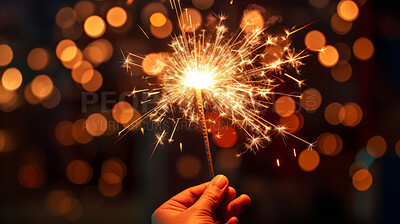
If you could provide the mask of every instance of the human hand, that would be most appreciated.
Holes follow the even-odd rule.
[[[236,224],[239,222],[237,216],[249,207],[251,201],[249,196],[243,194],[236,198],[236,192],[234,188],[228,186],[229,184],[228,178],[222,175],[217,175],[211,182],[207,182],[187,189],[173,197],[159,207],[152,215],[152,222],[155,224],[220,224]],[[222,210],[222,215],[217,213],[220,207]]]

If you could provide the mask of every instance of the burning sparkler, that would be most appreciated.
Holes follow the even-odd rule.
[[[210,176],[214,176],[213,168],[204,109],[218,113],[221,118],[229,120],[234,125],[244,130],[248,137],[244,152],[250,151],[255,152],[261,149],[264,143],[271,141],[270,134],[274,131],[280,134],[286,134],[302,141],[312,148],[312,144],[286,131],[284,126],[279,126],[272,123],[263,116],[263,111],[271,106],[271,96],[281,94],[273,90],[284,81],[279,76],[288,77],[300,86],[303,82],[288,74],[289,70],[299,73],[299,66],[302,65],[301,59],[307,56],[303,52],[297,53],[291,48],[289,37],[293,32],[287,31],[284,35],[276,36],[267,34],[266,30],[260,27],[254,27],[249,31],[247,23],[230,38],[226,38],[227,28],[223,24],[224,17],[219,15],[219,21],[215,26],[215,32],[212,38],[206,36],[206,30],[197,33],[186,10],[182,10],[179,2],[171,1],[171,5],[182,18],[177,18],[182,32],[179,36],[173,37],[170,46],[173,54],[160,56],[153,69],[158,72],[158,84],[152,83],[146,91],[151,95],[156,94],[160,96],[156,106],[125,128],[122,132],[136,128],[144,119],[149,119],[155,122],[160,122],[169,116],[174,108],[179,108],[181,112],[168,141],[172,141],[178,122],[182,119],[187,119],[201,125],[209,168]],[[124,67],[141,66],[135,59],[144,60],[139,56],[131,53],[125,58]],[[152,154],[158,145],[162,144],[168,133],[164,130],[161,135],[157,135],[157,141]],[[277,48],[281,50],[277,53],[272,50]]]

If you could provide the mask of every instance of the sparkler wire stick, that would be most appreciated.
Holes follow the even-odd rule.
[[[206,154],[208,165],[210,175],[210,179],[213,179],[215,175],[213,165],[211,153],[209,141],[208,134],[205,117],[203,102],[201,89],[196,89],[196,97],[197,105],[199,113],[200,121],[202,128],[202,132],[204,140]]]

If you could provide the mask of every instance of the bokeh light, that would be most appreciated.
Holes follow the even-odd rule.
[[[215,0],[192,0],[192,4],[198,9],[203,10],[210,8],[213,5],[214,1]]]
[[[83,51],[85,56],[89,61],[95,65],[97,65],[103,63],[107,61],[112,57],[113,51],[113,47],[111,43],[108,40],[104,39],[98,39],[89,44]]]
[[[349,61],[351,59],[352,53],[350,48],[347,44],[343,42],[339,42],[334,45],[338,51],[339,53],[339,58],[342,60]]]
[[[321,154],[327,155],[334,156],[338,155],[341,151],[343,147],[343,142],[340,136],[330,133],[323,133],[318,137],[317,148]]]
[[[362,169],[368,169],[368,168],[367,164],[361,161],[356,161],[352,163],[349,168],[349,173],[350,177],[354,177],[352,176],[358,171]]]
[[[352,180],[353,185],[357,190],[361,191],[365,191],[369,189],[371,187],[373,180],[371,173],[366,169],[360,169],[353,175]]]
[[[339,60],[339,61],[331,70],[331,74],[334,79],[338,82],[346,82],[351,77],[352,73],[352,68],[350,64],[347,61],[343,60]]]
[[[367,38],[363,37],[361,37],[354,42],[353,47],[353,52],[356,58],[357,58],[364,61],[369,59],[373,56],[374,52],[374,46],[372,42]]]
[[[52,81],[49,76],[45,75],[37,75],[33,80],[31,84],[31,88],[32,92],[37,98],[42,99],[43,99],[49,96],[52,91],[54,86]]]
[[[80,119],[74,122],[72,127],[71,130],[72,135],[75,141],[82,144],[85,144],[91,141],[93,137],[89,134],[85,128],[85,121],[84,119]]]
[[[293,113],[293,114],[287,117],[281,117],[279,122],[281,126],[285,127],[285,130],[290,133],[295,133],[299,131],[302,127],[304,123],[304,118],[302,114],[300,113]]]
[[[20,71],[16,68],[9,68],[5,70],[2,76],[1,81],[3,87],[8,90],[15,90],[19,88],[22,83],[22,75]]]
[[[13,52],[10,46],[6,44],[0,44],[0,66],[6,66],[12,61],[13,57]]]
[[[150,31],[152,34],[154,36],[160,39],[163,39],[169,37],[173,29],[173,25],[170,19],[167,19],[166,23],[163,26],[159,27],[153,26],[151,23],[150,27]]]
[[[129,103],[125,101],[123,101],[116,103],[113,107],[112,111],[112,115],[115,121],[116,121],[121,124],[125,124],[130,123],[130,122],[135,120],[140,117],[140,113],[132,107]]]
[[[94,72],[93,67],[90,62],[86,61],[80,61],[74,65],[71,71],[71,75],[73,80],[77,83],[82,84],[84,84],[88,82],[92,79]]]
[[[119,7],[114,7],[110,9],[109,9],[106,15],[106,19],[109,25],[110,25],[117,28],[122,26],[126,23],[127,19],[127,14],[125,10],[123,8]]]
[[[73,126],[72,122],[68,121],[62,121],[58,123],[55,130],[55,136],[57,140],[61,145],[65,146],[69,146],[75,143],[75,141],[72,135],[72,128]]]
[[[192,155],[188,154],[184,154],[186,155],[181,155],[178,159],[176,163],[176,169],[180,176],[181,176],[188,179],[192,179],[194,178],[200,173],[201,169],[201,164],[200,160],[196,157]]]
[[[234,128],[230,126],[226,125],[227,126],[223,126],[219,129],[217,133],[213,134],[213,142],[220,147],[225,148],[229,148],[233,146],[236,143],[237,139],[237,134]]]
[[[339,112],[343,107],[340,103],[336,102],[332,102],[334,103],[329,104],[325,109],[324,115],[327,122],[332,125],[336,125],[340,124],[343,120],[343,116],[339,117]]]
[[[162,53],[153,53],[146,55],[146,56],[142,62],[142,68],[145,73],[151,75],[156,75],[160,73],[163,70],[164,66],[163,62],[161,61],[164,56]]]
[[[46,207],[49,213],[55,216],[59,216],[67,214],[72,208],[72,194],[73,193],[62,190],[52,190],[54,191],[50,191],[46,198]]]
[[[96,15],[92,15],[85,20],[84,25],[84,30],[85,32],[89,37],[96,38],[100,37],[105,33],[106,29],[106,25],[104,21],[101,17]]]
[[[48,109],[54,108],[60,103],[61,99],[62,98],[61,93],[58,89],[59,88],[53,87],[53,89],[49,96],[45,98],[40,102],[42,106],[43,106]]]
[[[185,31],[186,32],[194,32],[197,28],[201,26],[202,22],[202,18],[201,13],[197,10],[193,8],[187,8],[189,9],[184,9],[182,13],[180,14],[179,19],[181,25],[181,29]]]
[[[326,39],[324,35],[324,34],[317,30],[313,30],[309,32],[306,35],[304,40],[306,47],[312,51],[317,51],[322,50],[326,43]]]
[[[321,9],[321,8],[325,8],[329,3],[329,0],[309,0],[309,2],[313,7]]]
[[[63,29],[69,28],[74,25],[76,19],[76,15],[75,11],[71,8],[70,7],[66,7],[59,10],[56,15],[56,25]]]
[[[94,4],[90,1],[81,1],[77,2],[74,8],[75,12],[76,12],[77,20],[81,21],[81,22],[83,21],[94,13]]]
[[[125,178],[126,174],[126,166],[123,161],[117,158],[110,158],[103,163],[101,169],[101,174],[103,181],[111,185],[120,184],[123,179]]]
[[[156,27],[160,27],[164,26],[167,21],[167,19],[164,14],[163,14],[159,12],[155,12],[157,13],[153,13],[150,17],[150,22],[152,26]]]
[[[45,179],[45,175],[43,169],[39,166],[35,164],[30,164],[28,165],[24,165],[19,168],[18,177],[19,182],[23,187],[28,188],[37,188],[41,187],[44,183]]]
[[[346,126],[353,127],[359,124],[361,121],[363,117],[363,113],[361,108],[358,104],[351,102],[349,103],[347,103],[339,110],[338,117],[342,124]]]
[[[82,83],[82,87],[87,91],[91,92],[95,92],[95,91],[99,90],[103,83],[103,78],[101,74],[98,70],[93,70],[93,74],[90,80],[85,83]],[[86,80],[89,78],[85,77],[85,81]],[[83,74],[87,75],[89,74],[85,73]]]
[[[99,113],[93,113],[95,114],[91,114],[87,119],[85,123],[85,126],[88,133],[93,136],[98,136],[103,135],[107,128],[107,120],[104,116]]]
[[[208,132],[212,133],[216,133],[221,129],[222,125],[222,119],[220,115],[218,113],[214,112],[205,112],[206,126],[208,130]],[[200,128],[199,127],[199,132],[201,132]]]
[[[255,31],[255,30],[259,30],[263,28],[264,28],[265,23],[265,19],[264,18],[259,10],[245,10],[243,13],[242,20],[241,18],[240,28],[246,33],[251,33]]]
[[[107,182],[102,178],[104,177],[100,177],[98,181],[98,188],[101,194],[107,197],[114,197],[120,194],[122,190],[122,183],[120,182],[116,184],[111,184]]]
[[[343,0],[338,3],[337,8],[338,15],[344,20],[347,21],[352,21],[356,19],[358,17],[359,11],[358,7],[356,3],[350,0]]]
[[[308,172],[315,170],[318,166],[320,161],[320,157],[317,151],[316,151],[312,149],[305,149],[307,150],[303,150],[298,157],[298,163],[301,169]]]
[[[318,52],[318,59],[321,64],[322,65],[326,67],[331,67],[335,66],[339,59],[339,54],[335,47],[330,45],[326,45],[323,49]]]
[[[331,23],[330,23],[333,30],[338,34],[343,35],[348,33],[351,29],[353,25],[353,23],[348,21],[342,20],[336,12],[331,18]]]
[[[375,136],[371,138],[370,138],[367,143],[367,151],[369,155],[376,159],[382,157],[385,153],[387,149],[387,145],[385,139],[381,136]]]
[[[288,96],[281,96],[275,101],[274,105],[274,109],[277,114],[282,117],[287,117],[293,114],[296,109],[296,105],[294,99]]]
[[[48,51],[42,48],[36,48],[32,50],[28,55],[27,61],[29,66],[32,70],[36,70],[36,71],[44,69],[47,65],[49,61],[49,55]]]
[[[317,89],[311,88],[310,88],[303,91],[300,97],[300,103],[303,108],[308,111],[313,111],[317,110],[320,106],[322,102],[322,97],[320,93]]]
[[[72,183],[81,185],[83,184],[87,184],[91,179],[93,175],[93,171],[92,168],[89,163],[83,160],[74,160],[69,163],[68,164],[66,168],[66,175],[67,177]]]
[[[238,155],[236,150],[231,148],[229,149],[222,149],[218,150],[218,152],[216,156],[216,164],[222,169],[230,170],[241,167],[240,166],[242,161],[241,157],[237,156]]]

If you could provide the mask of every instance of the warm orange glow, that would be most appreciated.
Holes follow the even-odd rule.
[[[220,128],[220,129],[217,133],[213,135],[213,140],[215,144],[223,148],[229,148],[233,146],[236,143],[237,139],[237,134],[234,128],[230,126],[224,126]]]
[[[22,83],[22,75],[20,71],[16,68],[7,68],[9,69],[5,70],[1,79],[1,82],[4,88],[11,91],[18,89]]]
[[[326,45],[322,50],[318,52],[318,57],[320,64],[326,67],[331,67],[335,66],[339,59],[339,54],[335,47],[334,47],[330,45]]]
[[[72,126],[73,126],[72,122],[66,121],[62,121],[58,123],[55,130],[55,136],[57,140],[61,145],[65,146],[69,146],[75,143],[75,141],[72,135]]]
[[[146,55],[145,59],[142,62],[142,68],[145,73],[151,75],[156,75],[160,73],[164,67],[164,65],[161,61],[163,54],[161,53],[153,53]]]
[[[119,159],[115,158],[111,158],[106,161],[102,164],[101,171],[102,178],[106,183],[111,184],[120,184],[123,179],[125,178],[126,172],[126,167],[124,163]]]
[[[370,59],[373,56],[374,52],[374,45],[368,38],[362,37],[361,38],[357,39],[353,45],[353,52],[356,58],[357,58],[360,60],[366,60]]]
[[[317,110],[320,106],[322,102],[322,97],[320,93],[317,89],[311,88],[308,89],[302,92],[300,99],[300,103],[303,108],[308,111],[313,111]]]
[[[184,9],[182,13],[179,18],[180,26],[181,24],[181,29],[185,31],[186,32],[194,32],[202,23],[202,18],[201,13],[197,10],[193,8],[187,8],[189,9]]]
[[[222,125],[222,119],[220,115],[214,112],[205,112],[206,125],[209,132],[212,133],[216,133],[221,129]],[[201,126],[199,132],[201,133]]]
[[[122,183],[120,182],[116,184],[110,184],[106,182],[103,178],[104,177],[100,177],[98,183],[98,188],[101,194],[107,197],[114,197],[121,193],[122,187]]]
[[[87,18],[84,23],[84,30],[85,32],[89,37],[96,38],[100,37],[105,33],[106,29],[106,25],[104,21],[100,16],[94,15]]]
[[[264,18],[259,10],[245,10],[243,13],[242,20],[241,18],[240,28],[246,33],[251,33],[257,30],[263,29],[265,24],[265,20]]]
[[[160,39],[163,39],[169,37],[173,29],[173,26],[171,20],[167,19],[166,23],[163,26],[159,27],[153,26],[151,23],[150,27],[150,31],[152,34],[154,36]]]
[[[12,61],[13,57],[13,52],[10,46],[6,44],[0,44],[0,66],[6,66]]]
[[[109,9],[108,13],[107,11],[106,19],[108,23],[112,26],[117,28],[122,26],[126,23],[127,19],[127,14],[123,8],[119,7],[114,7],[110,9]]]
[[[87,17],[91,16],[94,12],[94,6],[92,2],[88,1],[80,1],[75,5],[74,9],[76,13],[78,21],[84,21]]]
[[[228,170],[231,170],[239,167],[242,161],[241,159],[242,158],[237,156],[237,150],[231,148],[229,149],[219,149],[216,158],[216,162],[220,168]]]
[[[305,39],[304,39],[306,47],[312,51],[318,51],[322,49],[325,45],[326,43],[326,39],[324,35],[324,34],[317,30],[312,30],[306,34]]]
[[[165,15],[159,12],[155,12],[157,13],[153,13],[150,17],[150,22],[152,26],[156,27],[160,27],[164,26],[167,21],[167,18],[164,16]]]
[[[55,107],[60,103],[61,99],[61,92],[55,87],[53,87],[53,89],[50,95],[44,99],[40,102],[44,107],[50,109]]]
[[[72,183],[77,184],[86,184],[91,180],[93,173],[92,167],[91,167],[89,163],[83,160],[72,160],[67,166],[66,171],[66,175],[67,177]]]
[[[85,123],[86,125],[86,129],[90,135],[95,136],[101,136],[106,131],[107,127],[107,119],[102,115],[98,113],[93,113],[95,114],[91,114],[87,119]]]
[[[383,137],[379,136],[373,136],[367,143],[367,151],[371,156],[375,158],[379,158],[383,156],[385,153],[387,149],[387,145],[385,140]]]
[[[286,128],[285,130],[290,133],[295,133],[299,131],[302,127],[304,120],[301,120],[304,119],[300,113],[295,113],[287,117],[281,117],[280,120],[280,125],[285,127]],[[301,115],[301,118],[300,117]]]
[[[0,152],[6,151],[7,141],[8,137],[6,132],[2,130],[0,130]]]
[[[83,119],[81,119],[74,122],[72,127],[71,130],[72,135],[76,142],[83,144],[85,144],[91,141],[93,137],[89,134],[85,128],[85,120]]]
[[[313,7],[321,9],[321,8],[325,8],[329,3],[329,0],[309,0],[309,2]]]
[[[93,70],[93,74],[91,79],[87,82],[82,84],[82,87],[87,91],[94,92],[101,88],[103,82],[103,78],[99,71],[95,70]],[[84,73],[84,77],[81,77],[85,80],[89,79],[86,77],[85,76],[88,75],[88,71],[87,71]]]
[[[66,7],[59,10],[56,15],[56,22],[57,26],[63,29],[69,28],[73,26],[75,22],[76,18],[76,14],[74,10],[73,9],[69,7]]]
[[[72,69],[71,72],[72,79],[76,82],[82,84],[84,84],[88,82],[92,79],[94,73],[93,66],[87,61],[81,61],[77,63],[76,63]]]
[[[32,92],[37,98],[42,99],[43,99],[49,96],[53,89],[53,83],[51,79],[46,75],[39,75],[34,78],[31,85]]]
[[[31,83],[29,83],[25,88],[24,92],[24,96],[27,102],[33,105],[35,105],[39,103],[40,103],[41,100],[35,96],[32,92],[31,85]]]
[[[136,119],[140,116],[138,112],[127,102],[126,101],[122,101],[115,104],[112,110],[112,115],[115,121],[122,124],[126,124]]]
[[[400,157],[400,140],[398,140],[396,144],[395,149],[397,156]]]
[[[11,91],[4,88],[1,84],[0,82],[0,104],[6,104],[14,100],[12,99],[15,98],[16,93],[14,92],[16,91]]]
[[[181,176],[188,179],[192,179],[194,178],[200,173],[201,169],[201,164],[200,160],[196,157],[192,155],[187,154],[179,157],[176,163],[176,169],[180,176]]]
[[[28,188],[37,188],[41,187],[44,183],[45,179],[45,175],[43,169],[37,165],[33,164],[31,165],[26,165],[22,166],[19,168],[18,177],[19,182],[23,187]]]
[[[342,35],[346,34],[351,30],[353,23],[351,22],[345,21],[340,18],[336,12],[332,17],[331,20],[331,26],[335,33]]]
[[[46,49],[40,48],[36,48],[32,50],[28,55],[27,61],[29,66],[32,70],[41,70],[45,68],[49,61],[49,54]]]
[[[346,126],[353,127],[357,125],[361,122],[363,115],[362,109],[361,108],[358,104],[350,102],[350,103],[345,104],[339,111],[338,116],[339,120],[341,120],[342,124]]]
[[[371,186],[373,182],[373,179],[371,173],[366,169],[360,169],[353,175],[352,180],[353,185],[356,189],[360,191],[364,191],[368,190]]]
[[[72,199],[71,194],[72,193],[61,190],[52,190],[48,195],[46,199],[46,205],[47,209],[50,213],[51,214],[55,216],[65,215],[66,214],[71,210],[72,206]]]
[[[287,96],[281,96],[275,101],[274,106],[275,112],[282,117],[287,117],[293,114],[296,108],[296,106],[295,102],[291,97]]]
[[[340,136],[339,136],[335,134],[327,133],[322,133],[318,138],[318,142],[317,147],[321,154],[333,156],[335,156],[340,153],[343,147],[343,142]]]
[[[343,0],[338,3],[337,8],[338,15],[344,20],[347,21],[352,21],[356,19],[358,17],[359,11],[357,4],[355,2],[348,0]]]
[[[111,58],[113,51],[113,47],[111,43],[108,40],[104,39],[99,39],[89,44],[84,50],[84,54],[87,59],[95,65],[97,65],[103,63],[107,61]]]
[[[320,160],[320,156],[319,155],[315,150],[311,149],[306,149],[301,152],[298,158],[298,163],[301,169],[308,172],[315,170],[319,164]]]
[[[339,61],[331,70],[332,77],[337,81],[340,82],[345,82],[351,77],[352,73],[352,68],[350,64],[347,61],[343,60],[339,60]]]
[[[356,161],[352,163],[349,169],[350,178],[351,176],[352,178],[354,174],[359,170],[364,169],[368,169],[368,167],[364,162],[360,161]]]
[[[325,113],[324,113],[326,121],[330,124],[332,125],[336,125],[340,124],[343,120],[343,117],[339,117],[339,112],[342,108],[343,106],[339,103],[335,102],[330,104],[325,108]]]
[[[213,5],[214,1],[215,0],[192,0],[193,5],[198,9],[203,10],[210,8]]]
[[[65,39],[61,41],[57,44],[56,51],[56,55],[59,59],[63,61],[69,59],[67,58],[71,59],[75,56],[74,55],[70,56],[65,55],[63,59],[61,56],[62,54],[65,49],[69,47],[76,47],[75,43],[71,40],[69,39]],[[70,55],[69,53],[68,55]]]

